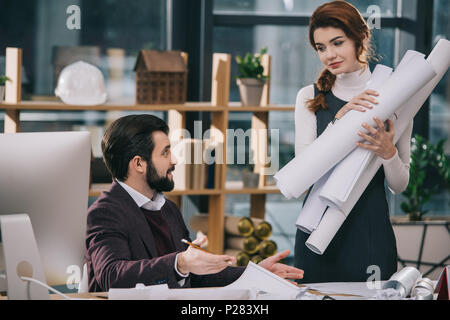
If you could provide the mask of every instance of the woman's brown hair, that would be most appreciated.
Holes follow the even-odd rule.
[[[316,29],[321,28],[332,27],[340,29],[346,34],[346,36],[354,41],[357,60],[363,64],[368,65],[368,60],[373,58],[373,50],[370,45],[371,33],[369,27],[360,13],[353,5],[341,0],[337,0],[319,6],[314,12],[310,20],[309,31],[309,38],[311,46],[317,51],[314,39],[314,33]],[[325,101],[325,93],[330,91],[336,79],[335,75],[325,68],[321,73],[316,84],[319,91],[318,95],[307,101],[307,106],[310,111],[315,112],[319,110],[328,108]],[[366,36],[368,40],[366,45],[363,43]]]

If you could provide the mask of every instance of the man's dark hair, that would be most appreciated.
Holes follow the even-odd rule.
[[[120,118],[113,122],[108,128],[103,136],[101,144],[104,161],[112,177],[122,181],[126,180],[128,172],[128,167],[130,160],[136,156],[140,156],[146,161],[151,163],[151,157],[154,147],[154,143],[152,137],[152,133],[156,131],[161,131],[168,135],[169,131],[168,125],[158,117],[151,115],[141,114],[143,115],[131,115]]]

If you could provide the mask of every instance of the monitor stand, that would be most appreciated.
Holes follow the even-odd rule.
[[[49,293],[47,289],[36,284],[25,281],[20,278],[22,276],[34,278],[46,284],[46,280],[39,252],[30,219],[27,214],[14,214],[10,215],[0,215],[0,219],[1,241],[3,245],[3,250],[6,269],[6,278],[8,299],[13,300],[49,300]]]

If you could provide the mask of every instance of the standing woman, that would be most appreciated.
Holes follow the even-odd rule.
[[[392,121],[388,120],[384,123],[376,118],[377,127],[372,127],[362,123],[361,132],[354,132],[362,138],[358,147],[370,150],[382,159],[383,164],[360,198],[323,255],[319,255],[309,250],[304,244],[310,235],[297,229],[295,248],[295,267],[305,270],[303,283],[330,282],[364,282],[378,269],[382,281],[388,279],[397,269],[397,257],[396,242],[389,216],[389,212],[384,185],[385,179],[390,190],[397,195],[405,190],[409,181],[410,139],[413,125],[412,121],[395,146],[393,142],[394,134],[394,126]],[[324,68],[315,84],[302,88],[297,95],[295,111],[295,152],[297,156],[325,130],[349,112],[364,112],[368,109],[377,108],[377,92],[364,89],[371,75],[368,65],[372,50],[370,45],[371,35],[370,30],[360,13],[355,7],[344,1],[334,1],[319,6],[312,15],[309,28],[309,39]],[[305,204],[308,199],[309,191],[303,203]],[[369,133],[364,135],[364,127]]]

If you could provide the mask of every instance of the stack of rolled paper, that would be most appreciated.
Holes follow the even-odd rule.
[[[237,257],[237,266],[246,266],[250,260],[256,264],[266,258],[275,254],[277,250],[277,246],[275,242],[268,239],[272,232],[272,228],[269,223],[261,219],[256,218],[240,217],[225,215],[224,225],[225,239],[225,247],[224,254]],[[191,229],[207,234],[208,230],[208,214],[197,214],[191,217],[190,224]]]
[[[322,255],[382,164],[381,158],[369,151],[356,147],[355,142],[361,139],[354,133],[361,129],[361,124],[365,122],[372,126],[376,126],[373,116],[377,116],[383,122],[390,118],[394,121],[395,131],[394,142],[396,143],[446,72],[450,65],[450,42],[445,39],[440,39],[426,60],[424,54],[412,50],[408,50],[393,73],[387,66],[377,65],[367,85],[367,89],[375,89],[379,93],[377,106],[365,112],[350,112],[334,125],[329,127],[300,154],[293,159],[274,176],[280,191],[288,198],[297,198],[313,185],[311,192],[299,215],[296,225],[300,230],[311,234],[305,244],[309,249],[318,254]],[[328,157],[323,157],[323,150],[327,150]]]

